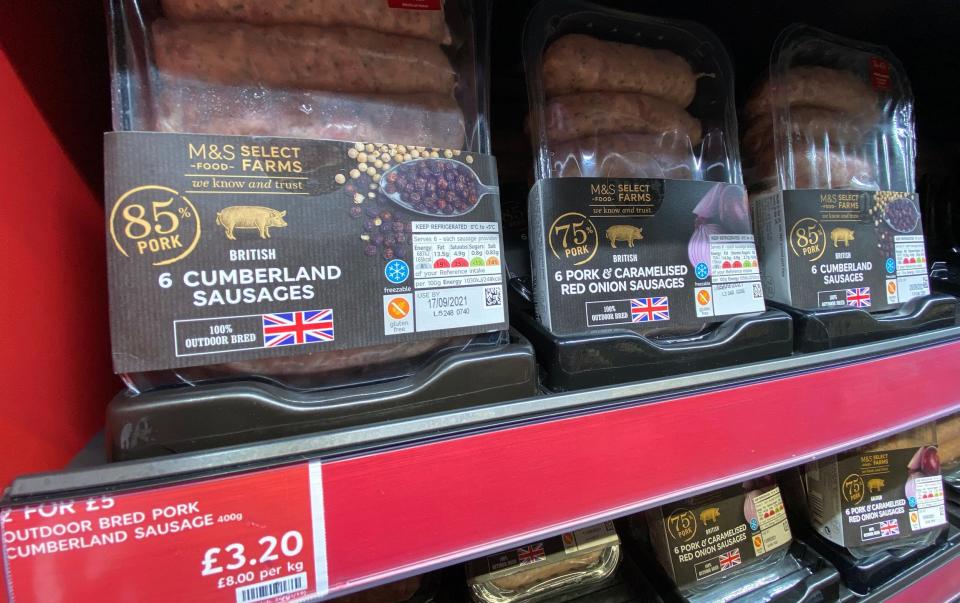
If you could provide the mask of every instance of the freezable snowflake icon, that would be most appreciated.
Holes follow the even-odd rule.
[[[409,268],[406,262],[398,259],[394,259],[387,263],[384,270],[384,273],[387,280],[394,284],[398,284],[404,282],[409,276]]]

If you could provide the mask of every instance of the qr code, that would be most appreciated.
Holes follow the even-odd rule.
[[[760,283],[753,283],[753,298],[758,299],[763,297],[762,287]]]
[[[484,288],[485,306],[490,307],[502,306],[502,288],[498,286]]]

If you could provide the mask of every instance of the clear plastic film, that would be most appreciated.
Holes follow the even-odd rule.
[[[489,153],[487,58],[489,4],[483,0],[446,0],[437,11],[392,8],[384,0],[319,0],[297,4],[244,0],[110,0],[113,128],[122,130],[289,137],[389,144],[390,157],[380,158],[385,167],[413,159],[417,148]],[[345,350],[124,375],[125,384],[135,392],[173,385],[245,378],[264,380],[299,389],[320,389],[407,376],[437,356],[469,346],[500,345],[509,340],[503,332],[480,336],[434,339]]]
[[[185,0],[112,0],[113,46],[114,129],[119,130],[145,130],[242,135],[264,135],[403,144],[490,152],[487,123],[486,57],[488,5],[482,1],[447,1],[440,10],[393,9],[380,0],[320,0],[308,3],[216,2],[204,3]]]
[[[741,118],[746,180],[752,189],[759,191],[778,187],[782,190],[807,189],[839,189],[915,191],[915,133],[912,92],[902,65],[886,48],[844,38],[797,23],[781,33],[771,54],[769,76],[754,90],[746,104]]]
[[[524,36],[524,55],[529,101],[529,125],[537,179],[556,177],[606,177],[659,178],[741,183],[732,71],[726,53],[715,36],[695,23],[659,19],[609,9],[576,0],[541,2],[528,19]]]

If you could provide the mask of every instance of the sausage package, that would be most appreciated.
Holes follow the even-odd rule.
[[[916,192],[914,103],[909,82],[900,62],[885,48],[847,39],[804,25],[792,25],[781,33],[772,51],[768,76],[756,87],[743,107],[741,120],[746,179],[751,189],[751,205],[764,272],[763,285],[768,298],[800,309],[853,308],[876,311],[894,308],[909,300],[930,294],[918,196]]]
[[[732,71],[725,51],[713,34],[697,24],[653,18],[608,9],[576,0],[540,3],[528,18],[523,43],[529,106],[529,124],[537,181],[530,194],[529,213],[535,301],[538,318],[554,335],[575,335],[607,330],[624,330],[654,334],[689,334],[734,315],[765,310],[739,155]]]
[[[578,530],[471,561],[466,566],[468,586],[472,599],[478,603],[525,603],[535,601],[553,601],[559,597],[584,594],[601,586],[615,573],[621,557],[620,541],[613,524],[609,522]]]
[[[960,491],[960,414],[955,414],[941,419],[937,423],[938,454],[941,463],[944,481],[956,491]]]
[[[781,563],[788,556],[792,535],[780,490],[773,479],[766,477],[734,485],[647,511],[645,517],[649,532],[649,539],[658,562],[683,597],[688,600],[728,600],[738,593],[754,590],[791,572]]]
[[[933,543],[947,524],[944,490],[937,444],[937,424],[929,423],[842,454],[809,463],[803,468],[810,522],[817,533],[828,540],[847,549],[854,557],[862,558],[883,550],[925,546]]]
[[[252,0],[111,0],[114,132],[106,135],[106,195],[114,368],[135,392],[167,385],[252,377],[303,390],[372,382],[411,374],[440,355],[478,346],[501,346],[507,342],[497,178],[487,130],[487,37],[489,4],[483,0],[396,3],[388,0],[321,0],[294,3]]]

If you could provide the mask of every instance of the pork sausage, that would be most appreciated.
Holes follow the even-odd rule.
[[[569,34],[556,39],[545,51],[543,61],[543,80],[547,97],[580,92],[602,91],[643,93],[669,102],[684,108],[690,105],[695,95],[697,79],[687,61],[678,55],[666,50],[646,48],[642,46],[601,40],[587,35]]]
[[[526,590],[554,578],[574,572],[587,570],[595,566],[601,559],[602,551],[587,551],[589,552],[572,555],[564,559],[549,563],[539,565],[530,569],[520,571],[491,581],[498,589],[512,591]]]
[[[166,16],[172,19],[188,21],[239,21],[257,25],[297,24],[330,27],[337,26],[357,27],[387,33],[421,38],[444,44],[450,44],[450,35],[442,10],[415,10],[390,8],[385,0],[301,0],[294,2],[282,2],[267,0],[162,0],[161,4]]]
[[[694,154],[687,140],[674,135],[658,135],[625,133],[600,137],[594,136],[551,145],[548,151],[551,169],[550,177],[660,178],[683,180],[692,179],[696,169]]]
[[[382,142],[455,149],[463,148],[465,138],[463,114],[452,97],[432,94],[368,96],[314,91],[297,91],[227,86],[192,86],[177,79],[164,77],[160,80],[155,129],[159,131],[255,136],[274,136],[368,142]]]
[[[804,141],[825,147],[830,146],[860,144],[875,124],[862,122],[853,117],[828,109],[805,106],[796,106],[790,108],[789,115],[793,142]],[[743,150],[753,156],[759,156],[769,152],[773,144],[773,118],[769,114],[753,121],[743,136]]]
[[[664,100],[643,94],[593,92],[564,95],[549,99],[546,106],[546,118],[547,138],[552,142],[560,142],[592,136],[626,132],[657,134],[676,132],[688,138],[692,145],[699,144],[702,135],[700,122],[681,108]]]
[[[456,81],[455,73],[440,46],[427,41],[346,27],[324,28],[297,25],[257,26],[236,23],[176,22],[160,19],[153,23],[153,46],[155,63],[162,73],[209,83],[240,85],[247,84],[358,93],[397,94],[422,92],[452,95]]]
[[[839,189],[850,188],[876,190],[877,186],[876,171],[873,164],[854,154],[838,150],[825,151],[810,149],[804,151],[799,148],[794,152],[792,161],[793,184],[790,188],[799,189]],[[773,155],[769,154],[760,159],[756,166],[756,172],[763,180],[776,181],[776,167]]]
[[[801,66],[792,68],[776,81],[778,98],[790,106],[806,106],[823,108],[847,114],[862,123],[876,123],[880,117],[877,95],[868,84],[853,73],[846,71],[817,66]],[[748,118],[755,119],[771,112],[771,96],[774,92],[769,79],[758,88],[747,103],[745,108]]]

